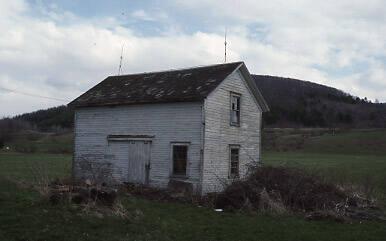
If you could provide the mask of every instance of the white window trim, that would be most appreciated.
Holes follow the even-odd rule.
[[[229,115],[230,126],[234,126],[239,127],[241,124],[241,94],[234,92],[230,91],[230,117]],[[239,99],[239,122],[237,123],[233,122],[232,119],[232,115],[233,111],[232,106],[232,101],[233,97],[238,97]]]
[[[170,176],[171,178],[175,178],[188,179],[190,174],[189,172],[190,166],[189,162],[190,158],[189,152],[190,154],[190,142],[171,142],[170,147]],[[174,146],[187,146],[187,151],[186,170],[186,174],[184,175],[176,175],[173,173],[174,165],[173,167],[174,162],[173,157],[173,152]]]

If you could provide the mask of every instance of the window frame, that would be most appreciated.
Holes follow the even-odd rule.
[[[176,178],[184,178],[184,179],[189,177],[189,156],[190,142],[171,142],[170,155],[170,176]],[[185,174],[175,174],[174,171],[174,147],[177,146],[186,146],[186,159]]]
[[[234,126],[239,127],[241,122],[241,94],[234,92],[231,91],[230,94],[230,126]],[[238,110],[233,110],[233,99],[235,96],[238,100]],[[232,119],[232,115],[234,111],[236,111],[236,115],[238,120],[238,122],[234,122]]]
[[[230,144],[229,147],[229,168],[228,177],[232,179],[236,179],[240,177],[240,154],[241,146],[237,144]],[[232,173],[232,149],[237,149],[238,151],[237,169],[237,173],[236,174]]]

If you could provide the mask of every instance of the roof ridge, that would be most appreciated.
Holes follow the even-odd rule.
[[[77,107],[119,105],[170,102],[188,102],[201,101],[212,91],[231,73],[242,66],[245,66],[244,62],[233,62],[226,63],[178,69],[159,71],[117,76],[110,76],[106,78],[101,82],[93,87],[68,104],[71,106]]]
[[[170,72],[186,70],[192,69],[196,69],[210,67],[218,66],[223,65],[237,64],[241,64],[245,62],[241,61],[236,61],[234,62],[225,63],[217,64],[205,65],[201,65],[189,67],[177,68],[173,69],[168,69],[156,71],[145,72],[141,72],[129,74],[119,75],[112,75],[107,77],[120,77],[137,75],[146,74],[153,74],[165,72]]]

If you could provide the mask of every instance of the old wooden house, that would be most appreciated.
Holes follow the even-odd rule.
[[[223,64],[166,71],[114,76],[108,77],[73,101],[69,105],[75,108],[75,137],[73,167],[73,176],[78,179],[91,178],[105,181],[139,183],[164,188],[171,185],[180,184],[200,193],[220,191],[224,184],[235,178],[245,177],[250,163],[260,161],[262,112],[268,111],[268,107],[243,61]]]

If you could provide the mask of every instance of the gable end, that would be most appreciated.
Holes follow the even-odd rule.
[[[256,84],[244,63],[242,63],[239,67],[240,72],[243,76],[245,78],[243,78],[246,82],[252,93],[255,99],[260,106],[262,110],[262,112],[266,112],[270,111],[269,107],[263,96],[258,88]]]

